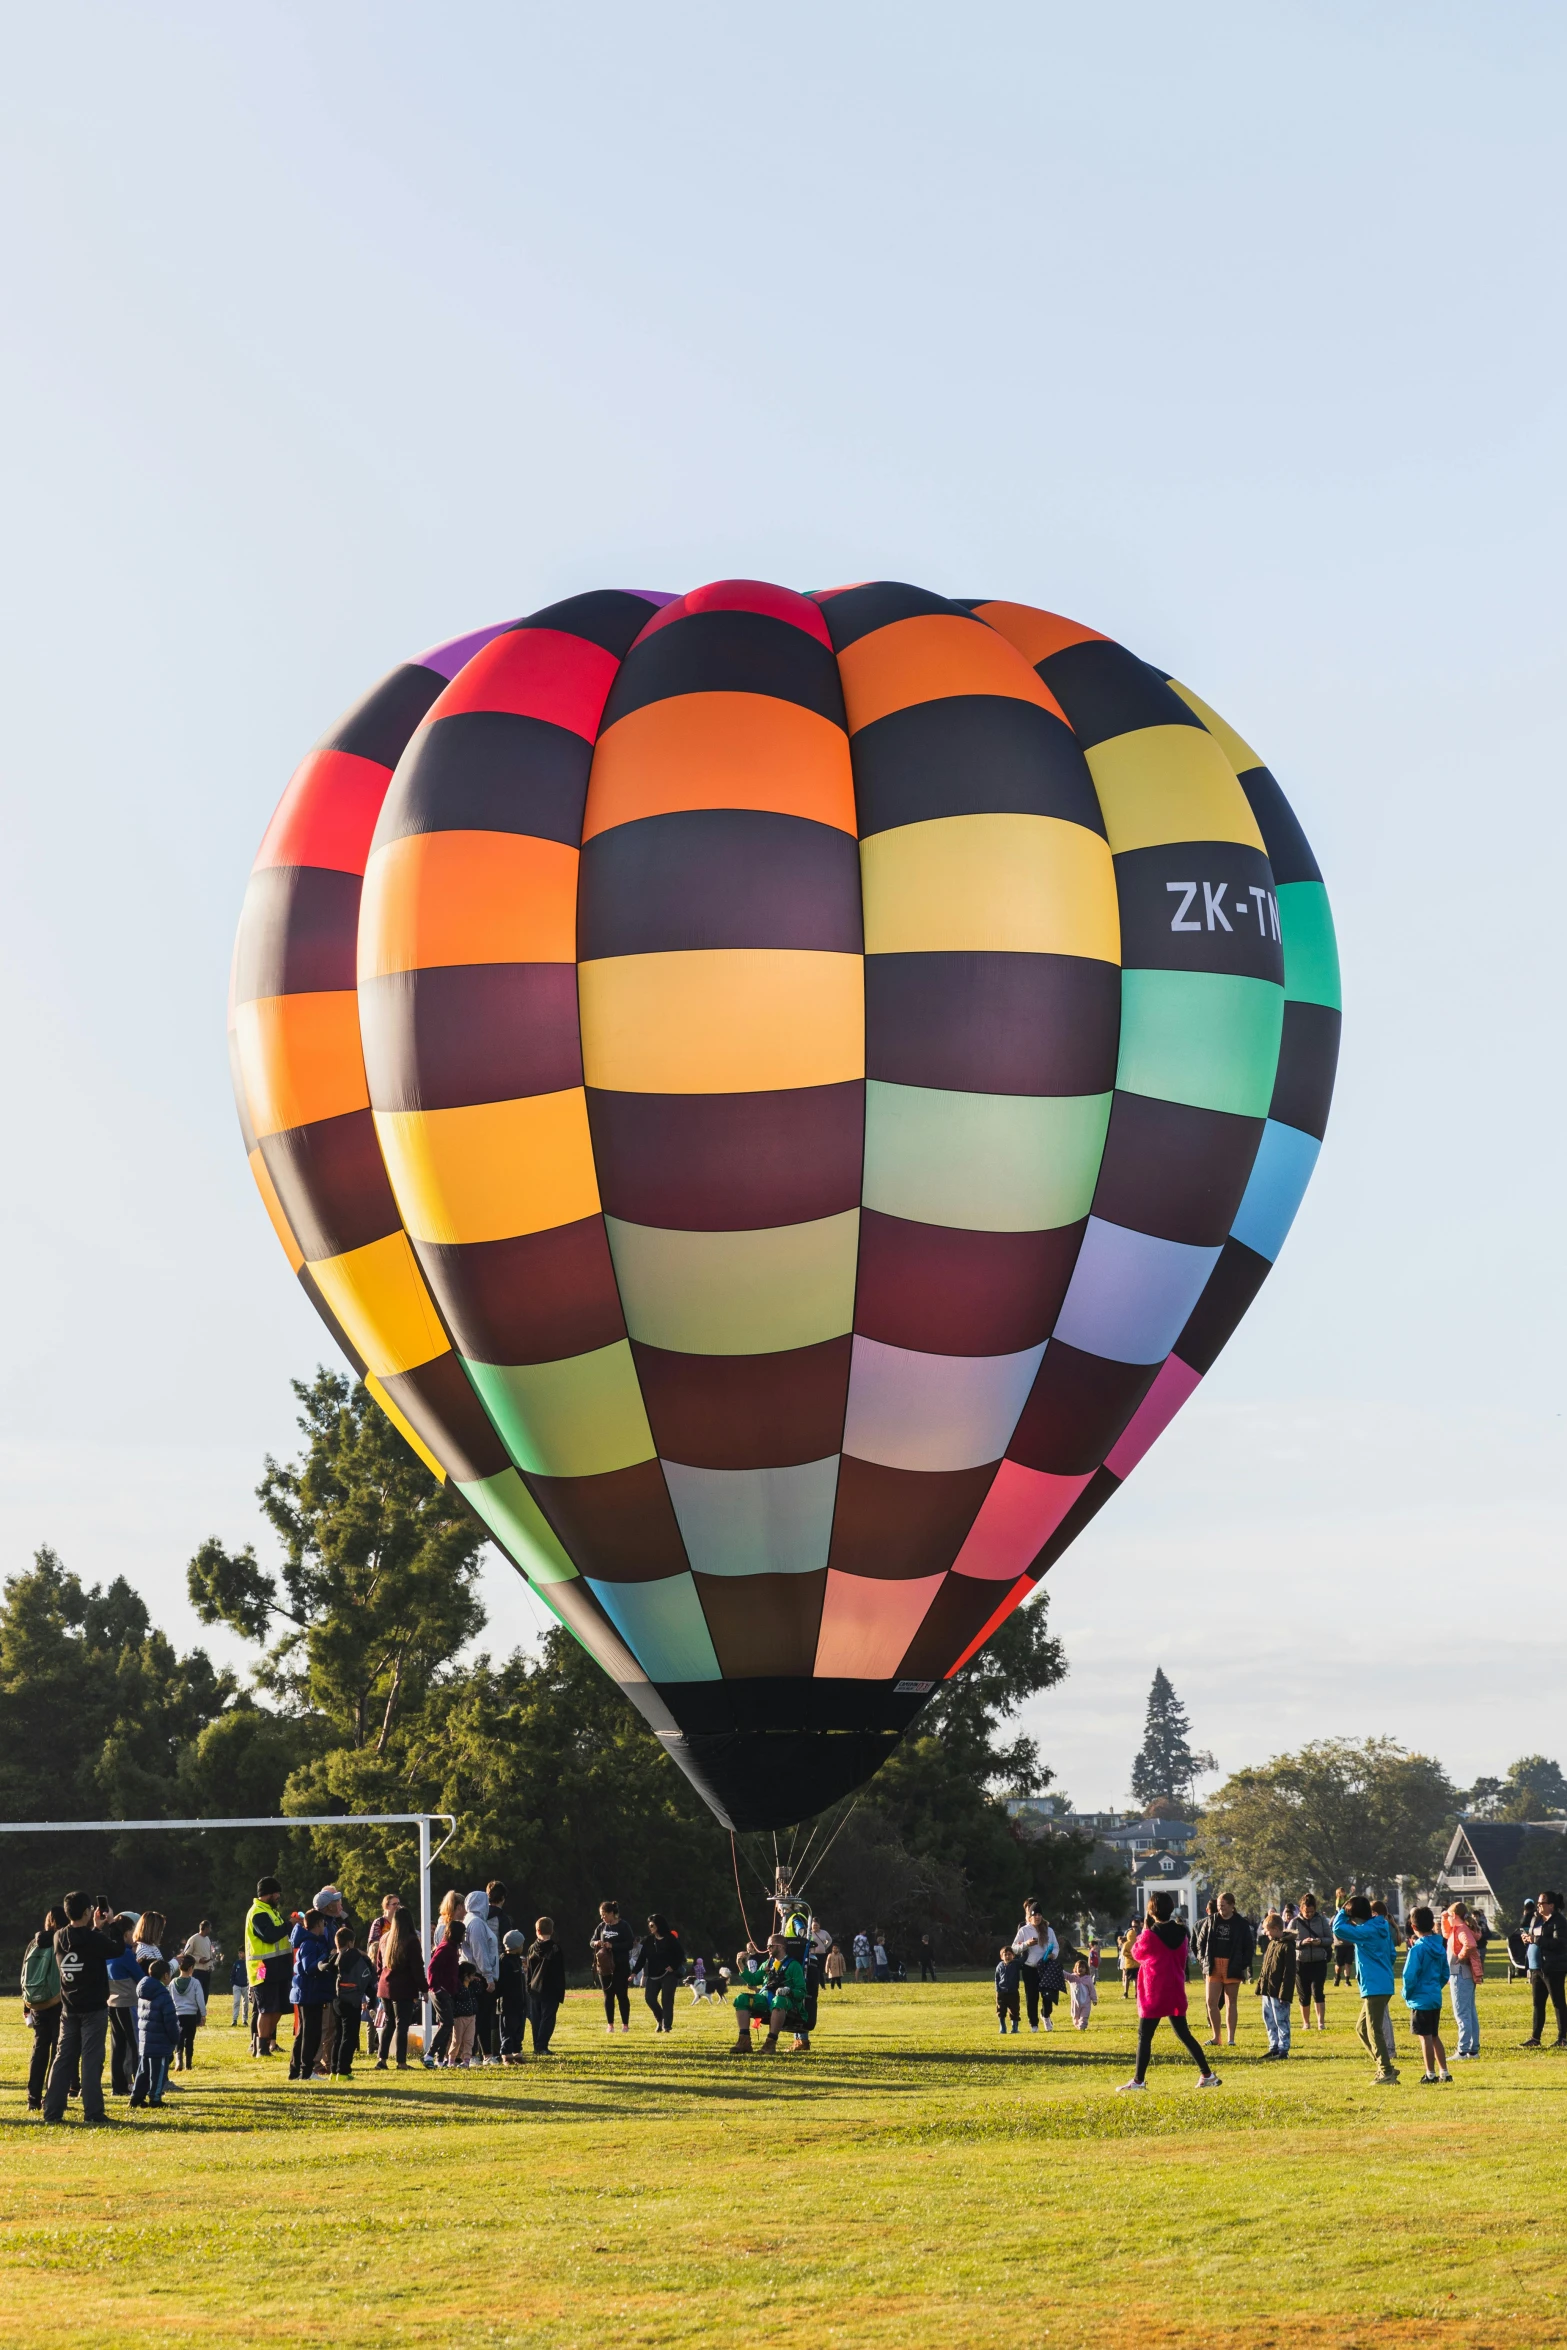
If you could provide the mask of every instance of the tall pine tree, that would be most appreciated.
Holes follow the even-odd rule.
[[[1189,1741],[1189,1717],[1162,1668],[1155,1669],[1146,1711],[1144,1741],[1131,1769],[1131,1792],[1136,1801],[1147,1806],[1159,1800],[1184,1805],[1190,1802],[1194,1781],[1200,1770],[1211,1766],[1211,1757],[1194,1752]]]

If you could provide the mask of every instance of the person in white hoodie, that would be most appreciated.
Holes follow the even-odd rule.
[[[481,2064],[499,2061],[496,2039],[496,1992],[499,1973],[499,1953],[495,1933],[489,1921],[489,1899],[485,1890],[475,1890],[466,1897],[465,1963],[474,1966],[483,1983],[479,1991],[474,2061]]]

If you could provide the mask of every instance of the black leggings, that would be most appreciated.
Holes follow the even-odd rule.
[[[1298,1962],[1297,1989],[1303,2016],[1314,2002],[1319,2005],[1325,2004],[1327,1960],[1302,1960]]]
[[[28,2106],[35,2109],[41,2106],[49,2069],[58,2041],[62,2009],[57,2001],[51,2008],[32,2011],[31,2027],[33,2035],[33,2045],[28,2078]]]
[[[1548,1999],[1554,2009],[1559,2040],[1567,2042],[1567,1977],[1561,1972],[1541,1968],[1532,1978],[1533,2010],[1533,2038],[1540,2039],[1543,2034]]]
[[[392,2052],[395,2037],[396,2061],[399,2066],[406,2065],[409,2030],[421,2004],[416,1998],[383,2000],[384,2023],[379,2042],[378,2057],[383,2063]]]
[[[617,2007],[622,2024],[629,2027],[629,1978],[622,1980],[618,1978],[609,1984],[601,1986],[607,2025],[613,2026]]]
[[[1145,2077],[1156,2032],[1160,2021],[1168,2020],[1175,2036],[1192,2057],[1202,2075],[1206,2076],[1211,2069],[1204,2053],[1191,2031],[1186,2016],[1182,2014],[1166,2019],[1154,2016],[1140,2016],[1137,2060],[1135,2078],[1141,2082]]]
[[[645,1980],[644,1997],[646,2004],[666,2033],[672,2031],[678,1977],[672,1972],[667,1972],[657,1977]]]

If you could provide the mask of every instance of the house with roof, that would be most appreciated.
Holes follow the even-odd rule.
[[[1481,1906],[1496,1925],[1507,1928],[1515,1922],[1524,1900],[1543,1889],[1560,1887],[1567,1874],[1567,1816],[1532,1822],[1502,1822],[1463,1817],[1455,1829],[1437,1883],[1438,1896]]]

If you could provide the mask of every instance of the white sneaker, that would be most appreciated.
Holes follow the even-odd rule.
[[[1116,2093],[1141,2092],[1146,2091],[1147,2087],[1146,2081],[1133,2078],[1119,2085]]]
[[[1211,2089],[1222,2085],[1221,2077],[1214,2072],[1210,2072],[1206,2075],[1200,2076],[1198,2086],[1202,2089]]]

